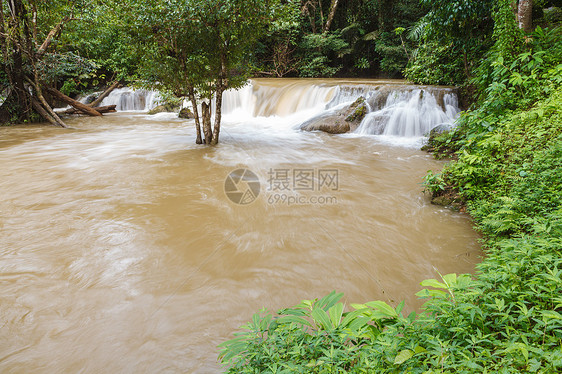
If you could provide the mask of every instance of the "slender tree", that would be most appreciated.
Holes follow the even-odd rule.
[[[221,125],[223,93],[228,89],[235,89],[244,85],[253,69],[250,59],[257,40],[265,31],[272,18],[277,3],[273,0],[177,0],[173,1],[153,1],[138,7],[138,22],[144,33],[145,41],[149,41],[152,47],[147,49],[145,72],[144,78],[161,88],[171,91],[178,96],[187,96],[191,100],[196,118],[197,137],[196,142],[214,145],[218,143]],[[201,106],[201,114],[197,109]]]

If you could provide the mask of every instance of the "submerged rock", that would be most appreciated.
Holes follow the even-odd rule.
[[[433,198],[431,201],[432,204],[442,206],[448,206],[452,204],[454,200],[454,198],[450,196],[449,196],[441,195],[443,196],[438,196]]]
[[[367,113],[367,105],[364,97],[359,97],[356,101],[347,107],[334,112],[317,117],[307,121],[300,126],[300,129],[304,131],[321,131],[332,134],[340,134],[354,131],[359,125]]]
[[[188,108],[183,108],[179,111],[178,116],[179,118],[188,119],[193,119],[195,118],[193,112]]]

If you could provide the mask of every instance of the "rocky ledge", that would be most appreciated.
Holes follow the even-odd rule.
[[[340,134],[354,131],[359,125],[367,113],[367,105],[364,97],[359,97],[355,102],[348,106],[334,112],[310,119],[301,125],[300,129],[304,131],[321,131],[332,134]]]

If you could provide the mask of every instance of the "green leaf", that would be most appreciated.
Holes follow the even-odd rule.
[[[343,303],[337,303],[328,310],[328,311],[330,318],[331,323],[333,328],[337,328],[340,325],[341,319],[343,312],[344,307]]]
[[[316,308],[312,310],[311,315],[316,324],[323,328],[323,329],[328,331],[332,330],[330,320],[328,316],[324,310],[319,308]]]
[[[415,353],[417,354],[425,352],[426,352],[428,351],[424,348],[420,346],[416,346],[414,350]]]
[[[280,324],[295,323],[312,327],[312,325],[309,321],[302,317],[292,315],[288,315],[286,316],[282,316],[276,321]]]
[[[415,353],[410,350],[406,349],[407,350],[403,350],[395,357],[394,364],[399,365],[403,363],[412,357],[414,354]]]
[[[398,317],[398,314],[395,309],[390,306],[386,303],[382,301],[370,301],[372,302],[368,302],[364,305],[366,305],[381,312],[384,316],[393,317]]]
[[[337,293],[333,290],[332,292],[324,297],[315,304],[315,307],[319,307],[326,311],[331,307],[337,303],[343,296],[345,294],[341,293]]]
[[[440,282],[435,279],[426,279],[420,283],[421,286],[428,287],[432,287],[442,289],[448,289],[448,286],[444,283]]]

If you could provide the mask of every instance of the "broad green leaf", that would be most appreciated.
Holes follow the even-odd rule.
[[[543,317],[550,319],[562,319],[562,315],[559,313],[555,311],[550,311],[543,311],[542,313]]]
[[[450,273],[452,274],[447,274],[443,276],[442,277],[445,283],[448,287],[449,289],[451,286],[455,286],[457,283],[457,275],[454,273]]]
[[[350,312],[346,313],[340,325],[343,327],[345,327],[350,323],[356,319],[360,317],[362,317],[364,312],[367,308],[362,308],[364,309],[360,309]]]
[[[312,326],[310,322],[304,318],[302,317],[292,315],[288,315],[286,316],[282,316],[276,321],[280,324],[293,323],[295,323],[308,326]]]
[[[398,365],[403,363],[412,357],[414,354],[411,350],[405,349],[407,350],[403,350],[395,357],[394,364]]]
[[[423,352],[427,352],[428,351],[424,348],[420,346],[416,346],[414,350],[415,353],[418,354]]]
[[[315,306],[319,307],[326,311],[331,307],[337,303],[343,296],[345,294],[341,293],[337,293],[333,290],[332,292],[324,297],[315,304]]]
[[[396,310],[383,301],[370,301],[372,302],[367,302],[366,305],[381,312],[384,316],[393,317],[398,317]]]
[[[331,323],[333,328],[337,328],[339,326],[343,312],[344,307],[343,303],[338,303],[328,309],[328,311],[330,318]]]
[[[424,289],[422,290],[417,292],[416,295],[417,296],[421,298],[438,297],[443,297],[448,295],[448,293],[444,291],[438,290],[434,290]]]
[[[316,324],[323,328],[325,330],[331,330],[331,325],[330,320],[328,316],[324,310],[319,308],[316,308],[312,310],[311,315],[314,320]]]
[[[431,287],[443,289],[447,289],[448,288],[446,284],[438,281],[435,279],[426,279],[419,284],[422,286],[427,287]]]
[[[367,325],[370,320],[370,319],[366,317],[361,316],[354,319],[346,325],[347,328],[355,335],[356,335]]]
[[[351,307],[358,310],[361,309],[365,309],[368,307],[364,304],[357,304],[353,303],[352,302]]]

